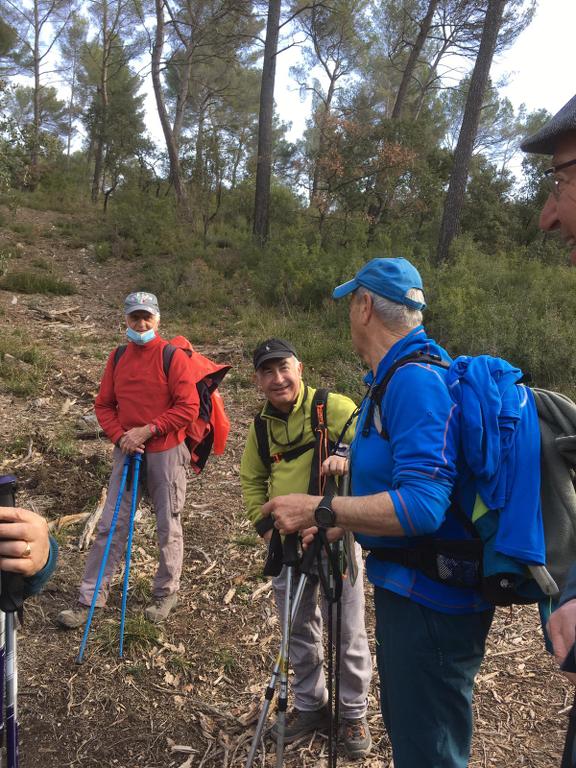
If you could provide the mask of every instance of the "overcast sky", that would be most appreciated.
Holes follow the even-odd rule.
[[[493,75],[495,79],[505,72],[510,72],[510,82],[504,93],[517,108],[522,102],[531,110],[545,108],[552,113],[557,112],[576,92],[576,70],[574,58],[576,27],[576,0],[540,0],[534,21],[518,38],[510,50],[496,60],[493,69]]]

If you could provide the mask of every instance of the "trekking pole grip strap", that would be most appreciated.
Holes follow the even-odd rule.
[[[260,537],[263,537],[266,533],[274,528],[274,521],[271,515],[267,516],[263,516],[254,523],[254,526],[256,531]]]

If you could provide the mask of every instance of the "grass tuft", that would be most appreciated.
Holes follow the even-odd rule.
[[[76,294],[76,290],[72,284],[54,277],[48,274],[41,274],[25,271],[27,272],[14,272],[6,274],[0,282],[0,289],[13,291],[26,294],[70,295]]]

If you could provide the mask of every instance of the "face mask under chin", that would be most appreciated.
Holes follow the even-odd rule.
[[[140,345],[144,345],[152,340],[156,337],[156,333],[154,329],[151,329],[143,333],[139,333],[130,328],[127,328],[126,335],[130,341]]]

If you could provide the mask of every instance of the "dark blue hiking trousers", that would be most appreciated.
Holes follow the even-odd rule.
[[[375,587],[376,638],[382,714],[392,745],[395,768],[467,768],[472,732],[472,695],[474,679],[483,658],[486,638],[493,616],[493,609],[475,614],[455,615],[440,613],[389,591]]]

